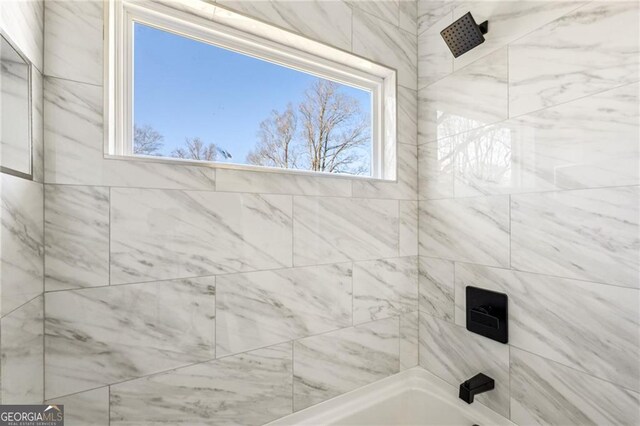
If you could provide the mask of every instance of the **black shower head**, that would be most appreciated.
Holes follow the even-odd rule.
[[[488,29],[488,21],[484,21],[481,25],[477,25],[470,11],[440,32],[441,35],[451,51],[456,58],[477,46],[485,41],[483,34],[486,34]]]

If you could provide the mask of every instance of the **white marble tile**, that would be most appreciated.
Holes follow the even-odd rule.
[[[287,173],[272,173],[259,171],[255,172],[246,170],[216,169],[216,191],[225,192],[234,192],[282,194],[322,196],[339,196],[350,197],[352,193],[351,184],[351,179],[333,176],[310,176]]]
[[[352,268],[351,263],[338,264],[226,275],[217,278],[216,287],[216,356],[219,357],[292,340],[352,325]]]
[[[484,197],[425,201],[420,203],[419,220],[420,224],[419,235],[419,247],[420,255],[460,261],[477,263],[493,266],[509,266],[509,197],[504,196]]]
[[[66,426],[109,426],[109,387],[100,388],[50,400],[44,402],[48,404],[64,404],[64,418]]]
[[[126,285],[46,293],[45,349],[46,383],[45,395],[47,399],[122,381],[200,361],[214,358],[215,312],[215,277],[200,278]]]
[[[3,317],[0,321],[0,331],[2,339],[2,345],[0,349],[0,370],[2,374],[0,388],[0,400],[4,404],[40,404],[43,399],[43,308],[43,297],[38,297]]]
[[[463,328],[449,322],[440,320],[421,312],[419,328],[420,350],[420,366],[435,374],[457,388],[463,382],[479,373],[484,373],[495,380],[495,389],[483,394],[476,396],[476,400],[487,406],[505,417],[509,417],[509,346],[502,344],[472,333]]]
[[[442,30],[452,23],[452,13],[446,13],[429,28],[419,34],[418,39],[418,87],[423,88],[445,77],[453,72],[454,57],[440,34]]]
[[[399,368],[399,318],[389,318],[325,334],[306,338],[294,342],[294,357],[293,402],[294,412],[305,408],[398,372]]]
[[[42,74],[32,67],[32,72],[31,76],[32,88],[31,99],[32,105],[32,172],[33,180],[40,183],[44,182],[44,115],[44,78]]]
[[[45,185],[45,291],[109,285],[109,188],[99,187],[55,185]]]
[[[418,20],[418,35],[430,28],[440,19],[447,14],[451,14],[452,10],[460,1],[458,0],[417,0]]]
[[[453,8],[453,19],[457,20],[468,12],[472,13],[475,21],[479,24],[487,20],[489,21],[489,31],[484,36],[486,41],[470,51],[455,59],[454,68],[459,69],[521,37],[586,3],[586,1],[574,1],[570,0],[556,1],[516,1],[472,0],[462,2]]]
[[[455,193],[456,197],[486,194],[499,194],[594,187],[633,185],[640,183],[640,169],[637,162],[640,157],[640,118],[638,96],[639,84],[632,84],[529,114],[500,123],[450,137],[456,153],[455,178]]]
[[[419,145],[418,150],[418,196],[420,200],[448,198],[452,198],[454,194],[454,170],[455,152],[453,149],[452,138],[445,138],[437,141]]]
[[[291,266],[292,256],[291,213],[292,203],[291,196],[223,193],[199,191],[159,190],[111,188],[111,284],[159,279],[168,279],[277,268]]]
[[[640,423],[640,395],[612,384],[514,348],[511,351],[511,420],[520,425],[633,425]]]
[[[3,316],[37,296],[43,291],[43,259],[44,255],[43,240],[43,185],[23,179],[2,173],[0,179],[0,197],[1,201],[0,218],[1,225],[0,232],[0,275],[2,282],[2,295],[0,309],[0,316]]]
[[[351,6],[375,16],[376,17],[384,20],[394,25],[399,25],[399,11],[401,0],[344,0]]]
[[[507,119],[508,114],[507,51],[506,47],[498,50],[420,90],[418,94],[419,109],[418,116],[418,128],[419,136],[425,142],[433,141]]]
[[[353,197],[372,198],[399,199],[413,200],[416,199],[418,167],[417,160],[417,148],[415,145],[403,144],[397,144],[397,180],[394,182],[388,182],[377,180],[367,180],[361,179],[353,180]]]
[[[464,327],[466,319],[465,286],[474,286],[505,293],[509,296],[509,343],[514,346],[634,390],[640,390],[640,366],[637,361],[640,353],[640,294],[638,290],[500,269],[484,267],[476,265],[456,264],[456,323]]]
[[[413,256],[418,254],[418,202],[414,201],[399,201],[399,256]]]
[[[399,0],[399,24],[400,28],[413,34],[417,34],[417,1],[411,0]]]
[[[388,200],[335,198],[329,197],[296,197],[294,199],[293,241],[294,247],[294,265],[299,266],[317,264],[335,263],[343,261],[397,257],[399,249],[399,234],[398,201]]]
[[[419,304],[420,312],[426,313],[435,317],[452,322],[454,321],[454,262],[446,260],[423,257],[419,257]]]
[[[123,383],[111,387],[111,426],[132,425],[204,425],[229,426],[236,425],[257,426],[286,415],[292,411],[291,401],[292,377],[292,351],[291,342],[280,345],[245,353]]]
[[[417,89],[417,43],[415,34],[403,30],[394,25],[359,10],[353,9],[353,52],[389,67],[397,69],[397,79],[399,85],[412,89]]]
[[[638,19],[639,3],[630,1],[597,1],[589,3],[512,43],[509,48],[509,82],[510,116],[516,116],[639,80],[640,25]]]
[[[362,323],[416,311],[418,307],[418,273],[417,256],[359,262],[354,263],[353,270],[353,318],[354,324]]]
[[[417,144],[417,116],[418,112],[417,101],[417,91],[400,86],[397,86],[397,139],[399,143],[406,144]]]
[[[54,78],[46,78],[44,95],[45,131],[45,179],[47,183],[87,185],[124,186],[176,189],[214,189],[214,170],[208,167],[203,167],[161,163],[141,160],[116,160],[104,158],[103,119],[103,88],[94,85]]]
[[[0,10],[0,26],[6,34],[38,69],[41,73],[43,70],[44,30],[44,1],[38,0],[27,1],[21,0],[3,0]]]
[[[399,355],[400,359],[400,371],[419,365],[419,345],[418,326],[419,314],[418,311],[400,315],[400,351]]]
[[[511,256],[514,269],[606,283],[636,288],[640,288],[640,250],[639,225],[640,187],[605,188],[518,195],[511,197]]]
[[[352,13],[351,9],[344,1],[327,1],[315,0],[299,2],[272,0],[243,1],[233,0],[218,0],[216,3],[267,23],[298,33],[312,39],[346,50],[351,50]]]
[[[103,60],[103,18],[104,14],[102,1],[54,0],[46,0],[45,5],[45,75],[63,78],[102,86],[104,77]]]

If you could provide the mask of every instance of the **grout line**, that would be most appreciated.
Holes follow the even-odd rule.
[[[73,83],[90,86],[98,88],[103,88],[104,86],[103,84],[99,84],[86,82],[67,78],[63,77],[59,77],[54,75],[44,74],[42,74],[44,79],[52,80],[50,79],[60,80]]]

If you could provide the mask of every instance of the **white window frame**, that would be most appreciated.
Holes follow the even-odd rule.
[[[370,178],[396,180],[396,74],[394,70],[328,46],[317,47],[318,43],[257,21],[250,24],[264,27],[276,39],[281,38],[285,43],[294,37],[297,48],[311,42],[314,46],[314,54],[246,31],[246,25],[242,30],[217,21],[192,14],[154,1],[124,0],[107,0],[106,16],[105,57],[105,156],[111,158],[139,159],[144,157],[133,154],[133,105],[134,23],[138,23],[236,52],[371,92],[372,153]],[[176,159],[168,157],[146,157],[168,162],[188,162],[216,167],[257,170],[265,170],[273,168],[261,166]],[[302,172],[329,175],[333,174],[295,169],[274,168],[279,172]],[[225,18],[236,14],[223,8]],[[174,0],[178,3],[188,4],[190,0]],[[249,18],[242,16],[245,25]]]

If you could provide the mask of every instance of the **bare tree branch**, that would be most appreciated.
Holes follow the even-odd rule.
[[[207,161],[215,161],[217,157],[217,153],[220,151],[214,143],[205,144],[198,136],[193,138],[186,138],[184,147],[175,149],[171,155],[176,158],[189,159]]]
[[[141,127],[134,125],[134,144],[133,148],[134,154],[143,155],[158,155],[163,145],[162,141],[164,140],[163,136],[149,125],[145,125]]]
[[[274,110],[269,118],[262,121],[258,132],[259,140],[254,149],[250,151],[247,157],[247,162],[257,165],[287,168],[297,168],[299,153],[295,144],[295,140],[297,129],[297,118],[291,103],[283,113]]]

